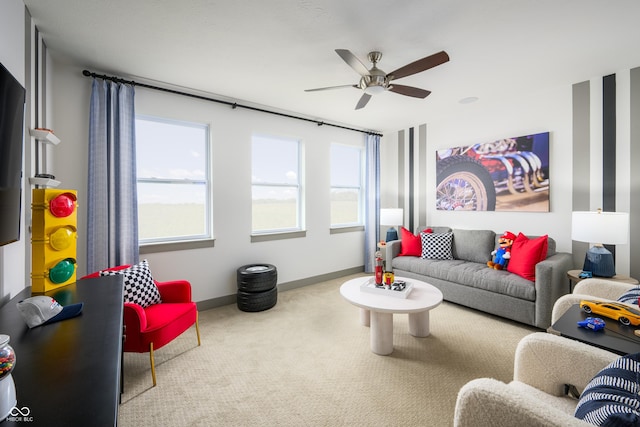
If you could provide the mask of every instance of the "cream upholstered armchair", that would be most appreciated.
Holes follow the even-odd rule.
[[[554,324],[573,304],[579,304],[582,299],[606,301],[617,300],[624,294],[639,285],[624,283],[617,281],[608,280],[603,278],[590,278],[578,282],[574,288],[572,293],[564,295],[555,302],[552,311],[552,316],[551,323]]]
[[[458,394],[454,417],[454,427],[502,427],[525,426],[530,427],[569,426],[587,426],[592,425],[573,417],[579,399],[568,396],[565,385],[573,385],[580,394],[597,373],[619,357],[615,354],[580,342],[543,332],[537,332],[523,338],[516,348],[513,380],[507,384],[497,380],[488,378],[475,379],[463,386]]]

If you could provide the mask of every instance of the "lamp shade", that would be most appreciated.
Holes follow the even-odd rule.
[[[380,209],[380,225],[389,226],[395,226],[403,224],[403,209],[399,208],[394,208],[390,209]]]
[[[629,227],[629,214],[622,212],[581,211],[580,211],[572,212],[572,240],[598,244],[626,244],[628,241]]]

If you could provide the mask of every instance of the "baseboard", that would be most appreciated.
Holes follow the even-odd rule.
[[[345,276],[364,272],[364,266],[359,266],[310,277],[285,283],[279,283],[277,286],[279,292],[295,289],[325,281],[334,279]],[[236,294],[224,296],[197,302],[197,306],[199,311],[215,308],[236,303]]]

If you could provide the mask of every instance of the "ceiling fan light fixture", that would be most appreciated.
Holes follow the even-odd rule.
[[[369,69],[350,51],[346,49],[336,49],[335,51],[342,59],[347,64],[361,76],[358,83],[353,85],[348,85],[336,86],[304,90],[308,92],[341,88],[350,87],[359,89],[364,92],[361,96],[357,104],[355,109],[358,110],[365,107],[373,95],[379,94],[386,91],[390,91],[400,95],[423,99],[427,97],[431,92],[420,88],[398,84],[395,85],[395,80],[410,76],[422,72],[449,61],[450,59],[447,53],[443,51],[433,54],[413,62],[397,69],[391,73],[386,73],[377,67],[377,65],[383,55],[378,51],[373,51],[368,54],[369,61],[374,65]]]
[[[382,86],[377,85],[373,85],[365,88],[364,92],[370,95],[374,95],[379,94],[385,91],[385,88]]]

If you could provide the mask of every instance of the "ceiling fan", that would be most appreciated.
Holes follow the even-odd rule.
[[[395,80],[425,71],[429,69],[449,61],[449,57],[447,53],[443,51],[437,53],[420,59],[402,67],[388,74],[376,67],[382,56],[381,52],[375,51],[369,52],[368,59],[374,65],[369,69],[350,51],[346,49],[335,49],[336,53],[350,66],[362,76],[358,84],[326,87],[304,90],[308,92],[337,89],[349,87],[360,89],[364,91],[355,108],[357,110],[365,107],[373,95],[383,92],[387,90],[393,92],[403,95],[419,98],[426,98],[431,92],[420,88],[392,83]]]

